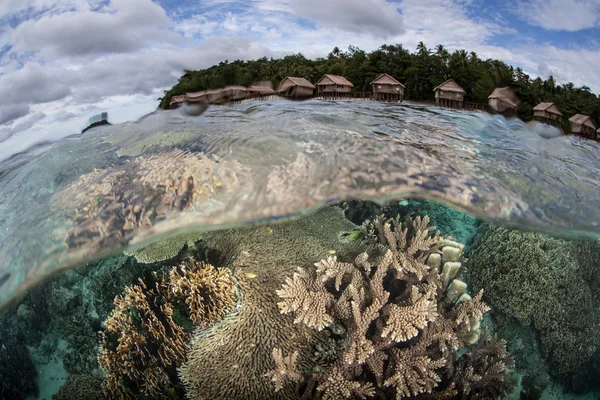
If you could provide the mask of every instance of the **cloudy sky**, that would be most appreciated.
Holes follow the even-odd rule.
[[[523,69],[532,75],[546,77],[552,73],[559,82],[571,81],[578,85],[587,85],[596,93],[600,92],[600,0],[206,0],[0,0],[0,153],[17,151],[43,139],[51,139],[77,132],[91,115],[101,111],[109,111],[109,118],[114,122],[134,119],[154,109],[163,90],[173,85],[184,69],[200,69],[224,60],[276,57],[301,51],[308,58],[324,57],[335,46],[345,49],[351,44],[370,51],[385,43],[400,43],[413,51],[420,40],[432,47],[440,42],[451,50],[462,48],[476,52],[483,58],[497,58]]]

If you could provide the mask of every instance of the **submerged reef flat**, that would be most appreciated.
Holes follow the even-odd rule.
[[[485,297],[495,311],[516,319],[525,326],[532,325],[539,334],[543,353],[549,360],[551,373],[569,383],[592,358],[600,346],[600,278],[598,274],[600,263],[600,245],[597,241],[569,240],[554,238],[547,235],[510,230],[485,223],[478,231],[469,260],[469,280],[476,289],[485,288]]]
[[[127,244],[134,239],[136,231],[142,228],[150,228],[177,212],[206,212],[210,210],[214,201],[236,188],[243,177],[245,169],[238,164],[225,162],[214,157],[181,151],[170,151],[152,156],[141,156],[119,166],[112,166],[85,174],[59,191],[52,204],[53,209],[67,216],[64,227],[55,231],[55,235],[63,240],[66,247],[77,248],[87,254]],[[143,260],[153,256],[153,246],[147,246],[135,252],[136,256]],[[166,250],[163,260],[177,253],[176,249]]]

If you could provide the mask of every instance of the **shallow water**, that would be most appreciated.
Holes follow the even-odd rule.
[[[555,137],[541,125],[531,126],[501,117],[418,105],[351,101],[269,101],[210,108],[201,116],[191,118],[178,111],[157,112],[136,123],[99,127],[10,158],[0,163],[0,303],[9,310],[0,333],[17,337],[19,348],[3,361],[6,368],[28,353],[31,365],[23,362],[22,391],[32,394],[37,381],[37,398],[50,398],[69,377],[80,387],[102,386],[96,332],[105,330],[115,295],[123,295],[125,287],[194,257],[233,271],[247,297],[237,306],[248,305],[256,293],[274,293],[297,267],[314,268],[313,264],[334,254],[349,263],[368,242],[358,226],[382,213],[388,218],[429,215],[440,232],[464,244],[465,266],[457,276],[467,282],[471,295],[483,287],[492,309],[481,325],[501,335],[517,364],[511,376],[517,387],[512,394],[523,392],[532,398],[559,398],[566,392],[587,392],[590,399],[598,344],[594,339],[600,320],[585,310],[597,310],[600,284],[592,272],[599,262],[600,207],[599,144],[572,137]],[[272,348],[262,349],[262,338],[247,332],[237,340],[250,350],[251,359],[270,356]],[[556,328],[564,314],[588,321],[585,327],[566,324],[566,332]],[[157,249],[147,244],[186,231],[188,235]],[[288,398],[267,388],[256,389],[255,398]],[[487,228],[483,221],[521,229],[512,234]],[[87,263],[84,267],[60,275],[24,294],[47,276]],[[233,367],[226,357],[211,353],[225,372]],[[267,385],[263,369],[247,372]],[[513,287],[512,302],[503,299],[504,285]],[[534,302],[541,290],[547,293],[548,303]],[[173,386],[169,395],[183,396],[183,387]],[[537,231],[567,239],[559,239],[523,231]],[[560,352],[578,355],[576,364]],[[235,389],[224,398],[240,398]],[[253,293],[256,282],[266,288]],[[534,296],[518,297],[530,290]],[[558,311],[541,313],[546,307]],[[528,304],[516,310],[514,304]]]
[[[0,166],[0,304],[4,304],[25,288],[51,273],[176,230],[211,229],[299,215],[327,203],[354,197],[383,202],[408,196],[436,199],[484,219],[568,236],[587,235],[597,237],[600,232],[600,204],[599,144],[572,137],[545,138],[522,122],[489,115],[413,105],[354,101],[320,101],[300,102],[251,102],[231,107],[213,107],[200,117],[187,117],[177,111],[159,112],[136,123],[94,128],[84,134],[4,160]],[[124,184],[121,175],[144,177],[143,184]],[[174,180],[192,177],[190,193],[187,183]],[[127,187],[111,187],[118,181]],[[137,214],[130,216],[132,206]]]

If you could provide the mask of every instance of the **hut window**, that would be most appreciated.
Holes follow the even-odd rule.
[[[378,85],[378,89],[381,89],[381,85]]]
[[[398,87],[396,87],[395,90],[398,91],[401,89]]]

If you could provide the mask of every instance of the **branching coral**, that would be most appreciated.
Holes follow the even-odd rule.
[[[106,329],[100,333],[101,341],[101,349],[98,358],[99,363],[106,373],[105,388],[110,396],[120,398],[132,398],[139,394],[148,397],[159,397],[162,391],[170,387],[175,374],[175,367],[184,361],[191,334],[185,327],[191,323],[198,326],[209,325],[222,318],[235,302],[234,280],[228,270],[216,269],[211,265],[195,262],[191,262],[173,268],[168,276],[161,276],[154,274],[151,280],[147,282],[140,280],[139,284],[127,287],[124,294],[115,298],[113,312],[105,322]]]
[[[595,294],[600,283],[596,267],[600,262],[600,245],[592,241],[557,239],[544,234],[513,231],[486,224],[479,229],[470,257],[469,277],[475,287],[485,287],[487,299],[495,310],[517,319],[524,325],[532,324],[538,330],[542,349],[552,365],[552,372],[560,377],[569,378],[592,356],[600,344],[597,333],[600,328],[600,298]]]
[[[324,333],[309,328],[303,324],[294,324],[294,317],[290,314],[281,314],[276,302],[280,300],[275,292],[298,267],[303,267],[311,275],[314,262],[335,251],[337,255],[353,259],[368,248],[360,240],[347,240],[347,234],[359,228],[347,220],[338,207],[328,207],[301,219],[267,226],[255,226],[234,230],[210,232],[203,239],[203,247],[218,255],[222,263],[234,265],[242,300],[236,311],[211,328],[198,331],[188,354],[188,359],[179,369],[179,374],[186,387],[186,394],[189,399],[265,400],[274,399],[295,399],[299,397],[285,371],[279,381],[286,382],[278,392],[273,391],[273,374],[266,375],[273,368],[280,372],[279,364],[273,365],[273,348],[281,349],[282,356],[289,357],[297,350],[296,367],[303,375],[317,367],[315,359],[329,360],[330,344]]]
[[[473,342],[479,337],[479,322],[488,308],[481,300],[481,292],[472,298],[464,293],[456,304],[445,297],[447,283],[441,277],[438,268],[429,265],[428,258],[433,254],[442,254],[441,261],[446,257],[446,265],[458,262],[463,247],[430,234],[429,219],[418,217],[403,224],[396,219],[379,224],[379,233],[370,237],[378,237],[387,247],[385,254],[374,261],[365,253],[358,255],[352,263],[342,263],[332,256],[317,263],[314,274],[302,269],[288,279],[277,293],[281,300],[279,306],[282,313],[296,315],[296,321],[317,330],[324,330],[337,337],[341,343],[338,359],[322,372],[305,375],[307,381],[317,381],[317,395],[324,399],[363,398],[374,396],[381,398],[400,398],[431,394],[450,396],[469,396],[473,389],[461,381],[475,378],[467,373],[448,376],[448,372],[455,369],[456,349]],[[504,378],[504,358],[500,357],[492,369],[487,361],[469,364],[474,374],[492,374],[499,379],[493,383],[500,394],[508,390]],[[282,383],[277,368],[269,373],[276,383]],[[339,334],[332,333],[334,323],[343,326]],[[454,278],[456,271],[448,276]]]

